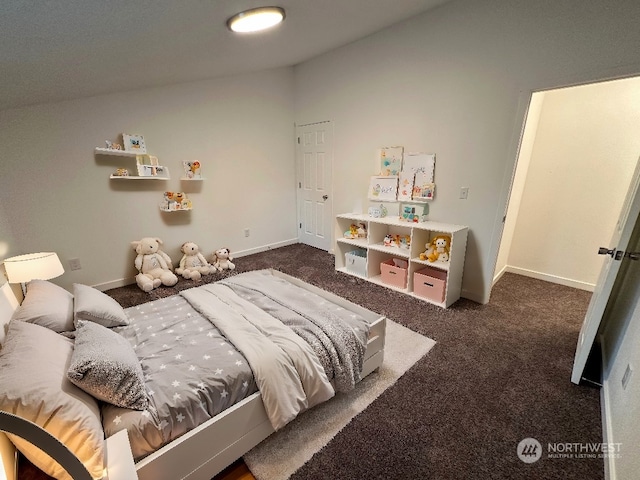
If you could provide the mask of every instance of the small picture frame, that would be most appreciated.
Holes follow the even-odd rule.
[[[410,201],[412,198],[415,180],[415,173],[412,171],[408,172],[402,171],[399,176],[398,194],[397,201]]]
[[[380,176],[397,176],[402,170],[404,147],[400,146],[394,147],[382,147],[380,150]]]
[[[142,135],[137,135],[122,133],[123,139],[124,150],[130,152],[134,152],[143,154],[147,154],[146,145],[144,139]]]
[[[370,185],[368,191],[368,199],[376,201],[396,201],[398,192],[398,176],[374,176],[370,178]]]
[[[193,180],[202,179],[201,161],[196,160],[190,161],[183,161],[184,178]]]

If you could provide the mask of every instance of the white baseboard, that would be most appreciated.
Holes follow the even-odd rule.
[[[513,273],[550,282],[587,291],[593,292],[595,289],[595,284],[588,283],[553,275],[511,266],[507,266],[501,273],[501,275],[505,272]]]
[[[233,252],[233,258],[239,258],[245,256],[262,252],[282,247],[299,243],[298,238],[291,239],[282,241],[250,249],[239,251]]]
[[[282,247],[299,243],[297,238],[295,238],[250,249],[234,252],[231,253],[234,258],[238,258]],[[103,291],[129,285],[135,283],[135,277],[130,277],[110,281],[94,285],[93,287],[101,291]]]
[[[135,277],[131,277],[129,278],[124,278],[93,285],[92,286],[97,289],[101,291],[105,291],[113,288],[117,288],[135,283]]]
[[[500,278],[506,273],[508,267],[505,265],[499,272],[494,274],[493,283],[494,286]]]

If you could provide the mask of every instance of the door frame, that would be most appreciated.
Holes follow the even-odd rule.
[[[511,199],[512,192],[530,104],[534,93],[584,85],[588,85],[626,78],[637,77],[639,73],[610,78],[598,79],[539,89],[532,89],[520,90],[517,109],[517,118],[522,120],[515,125],[509,152],[514,161],[512,171],[506,170],[503,179],[502,197],[504,202],[504,208],[501,215],[496,216],[494,234],[490,250],[489,261],[493,262],[492,274],[493,280],[490,284],[485,299],[488,303],[495,280],[495,273],[504,231],[506,215]],[[597,339],[597,332],[600,325],[605,308],[610,298],[616,296],[612,289],[616,277],[620,271],[620,262],[612,258],[603,265],[577,340],[576,350],[572,372],[571,381],[577,384],[581,381],[583,372],[592,346]],[[609,245],[611,249],[626,250],[630,235],[640,211],[640,191],[638,183],[640,179],[640,160],[638,160],[636,170],[628,188],[627,197],[620,212],[616,212],[620,220],[626,220],[627,224],[632,216],[632,224],[627,236],[622,234],[619,245]],[[590,344],[585,354],[583,346],[586,341]],[[606,298],[596,298],[600,292],[606,294]],[[623,228],[616,225],[616,233]],[[594,314],[599,317],[594,325]]]
[[[303,222],[303,197],[301,193],[302,172],[301,163],[303,159],[300,156],[300,152],[298,140],[298,135],[299,129],[316,125],[327,124],[331,133],[331,154],[329,159],[331,175],[327,187],[329,198],[329,220],[327,236],[329,237],[329,243],[327,251],[333,254],[335,241],[333,224],[330,220],[334,218],[334,195],[333,188],[334,184],[333,180],[334,160],[334,143],[335,139],[334,124],[332,120],[320,120],[322,121],[308,122],[300,124],[294,123],[294,140],[296,172],[295,176],[296,200],[296,227],[298,242],[306,244],[303,240],[301,226]]]

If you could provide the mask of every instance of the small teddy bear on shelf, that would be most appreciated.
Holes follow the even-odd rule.
[[[230,261],[233,260],[229,248],[222,248],[215,251],[213,255],[215,259],[214,267],[220,272],[227,270],[235,270],[235,265]]]
[[[137,254],[134,264],[139,273],[135,276],[137,285],[145,292],[149,292],[160,285],[171,286],[175,285],[178,281],[177,276],[172,272],[173,267],[170,257],[160,249],[163,241],[156,237],[145,237],[140,240],[131,243]]]
[[[189,279],[199,281],[203,275],[213,274],[217,269],[208,262],[200,251],[198,245],[192,242],[185,242],[181,248],[183,255],[178,268],[176,269],[176,273],[183,276],[185,279]]]

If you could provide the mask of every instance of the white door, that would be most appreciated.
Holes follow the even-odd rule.
[[[578,384],[582,377],[587,360],[598,331],[600,324],[617,276],[620,270],[620,265],[629,244],[632,232],[640,214],[640,193],[638,189],[640,182],[640,161],[636,167],[623,207],[609,246],[601,248],[599,253],[607,255],[607,259],[601,270],[579,335],[571,380],[574,383]]]
[[[333,219],[332,196],[333,127],[331,122],[322,122],[296,127],[296,140],[298,224],[298,238],[300,242],[323,250],[330,251],[332,245]]]

